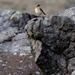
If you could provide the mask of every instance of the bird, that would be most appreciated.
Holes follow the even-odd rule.
[[[46,14],[42,9],[40,6],[40,4],[38,4],[35,9],[35,13],[39,15],[43,15],[42,14],[46,15]]]

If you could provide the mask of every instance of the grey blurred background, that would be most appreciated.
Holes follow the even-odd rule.
[[[38,3],[39,4],[40,4],[42,8],[45,12],[47,15],[55,15],[60,13],[66,9],[72,7],[74,7],[75,5],[75,0],[0,0],[0,9],[7,9],[20,10],[27,13],[35,14],[34,9]]]

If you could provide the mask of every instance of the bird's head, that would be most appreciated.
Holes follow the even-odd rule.
[[[39,7],[41,5],[39,4],[36,6]]]

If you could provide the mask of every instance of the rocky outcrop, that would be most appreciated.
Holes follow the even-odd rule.
[[[44,74],[45,75],[70,75],[73,70],[74,72],[75,68],[75,65],[74,67],[75,61],[74,63],[75,59],[74,60],[75,56],[75,36],[74,38],[75,32],[75,26],[74,19],[75,15],[70,16],[70,17],[66,14],[72,15],[70,14],[72,13],[68,13],[71,11],[75,14],[75,11],[74,10],[75,8],[71,8],[72,9],[67,9],[66,11],[61,14],[57,16],[43,17],[41,17],[35,18],[29,21],[25,27],[26,31],[27,29],[27,33],[29,36],[31,40],[31,38],[35,40],[36,40],[36,43],[39,39],[42,43],[41,47],[41,55],[39,52],[39,57],[36,62],[39,67],[40,67]],[[73,16],[73,20],[72,18]],[[66,13],[67,11],[67,14]],[[67,16],[64,16],[65,15]]]
[[[55,16],[45,17],[47,16],[36,16],[31,14],[19,12],[20,11],[4,10],[0,10],[0,75],[73,75],[75,72],[75,52],[75,19],[74,21],[75,13],[75,8],[71,8],[64,11],[64,12],[59,15]]]

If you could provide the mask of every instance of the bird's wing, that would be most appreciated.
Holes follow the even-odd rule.
[[[46,15],[44,11],[40,8],[40,9],[44,15]]]

